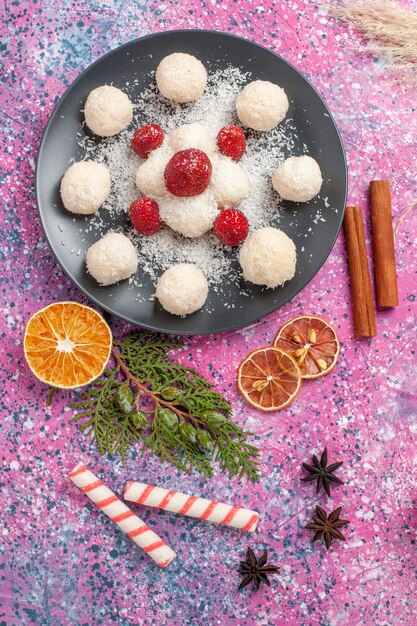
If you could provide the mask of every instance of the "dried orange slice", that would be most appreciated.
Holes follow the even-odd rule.
[[[294,359],[280,348],[272,347],[256,349],[248,355],[239,366],[237,378],[238,389],[249,403],[255,407],[267,412],[282,410],[296,397],[301,385],[301,373]]]
[[[322,318],[314,316],[301,316],[292,319],[279,330],[274,341],[274,345],[291,355],[296,361],[301,371],[302,379],[313,379],[328,374],[335,366],[341,348],[334,328]]]
[[[87,306],[73,302],[59,302],[50,305],[40,310],[31,317],[27,325],[24,338],[24,353],[29,366],[36,377],[43,382],[58,388],[73,388],[88,384],[98,377],[103,371],[109,359],[112,345],[112,336],[110,328],[99,313]]]

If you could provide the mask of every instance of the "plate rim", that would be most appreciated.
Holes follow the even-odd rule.
[[[263,45],[241,36],[213,29],[208,30],[195,28],[193,29],[173,29],[161,32],[152,33],[134,38],[106,52],[86,67],[67,87],[56,103],[41,134],[35,164],[35,198],[38,216],[44,236],[58,264],[64,273],[81,293],[101,309],[134,326],[169,335],[196,336],[205,336],[225,333],[247,327],[258,322],[287,304],[306,287],[313,280],[328,258],[338,238],[343,222],[348,192],[348,167],[345,148],[338,125],[324,98],[305,75],[290,62],[269,48]],[[40,206],[39,195],[39,171],[41,156],[45,149],[44,144],[48,133],[55,120],[61,103],[73,87],[84,78],[85,74],[113,53],[138,42],[152,38],[162,38],[170,34],[187,34],[190,33],[203,33],[208,35],[213,34],[242,41],[268,52],[282,61],[300,76],[310,87],[315,93],[325,108],[334,126],[341,150],[344,167],[345,183],[343,203],[336,231],[324,256],[310,280],[302,289],[293,289],[281,304],[272,308],[263,315],[243,324],[226,324],[218,329],[205,332],[188,330],[174,330],[146,323],[139,324],[128,316],[120,314],[110,306],[105,306],[94,297],[72,277],[64,267],[56,249],[49,239]]]

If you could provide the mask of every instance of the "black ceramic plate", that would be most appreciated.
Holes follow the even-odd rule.
[[[332,249],[343,219],[347,184],[346,164],[341,139],[330,113],[322,99],[306,79],[293,67],[281,58],[264,48],[243,39],[217,32],[192,30],[168,32],[149,36],[130,42],[107,54],[92,65],[71,85],[58,104],[45,130],[38,156],[36,179],[37,202],[44,231],[56,258],[68,276],[90,299],[111,313],[137,325],[173,334],[204,334],[225,331],[251,323],[275,310],[301,291],[315,275]],[[251,73],[251,80],[261,79],[279,83],[285,90],[291,103],[288,114],[297,130],[297,141],[293,153],[303,153],[303,144],[307,145],[309,154],[319,161],[325,179],[320,197],[313,202],[302,205],[286,204],[278,226],[296,242],[298,255],[296,276],[281,288],[267,290],[244,282],[223,286],[220,294],[210,290],[206,307],[187,318],[179,318],[164,311],[157,301],[149,300],[155,290],[152,281],[143,280],[139,295],[127,281],[111,287],[100,287],[85,271],[84,251],[98,237],[94,232],[86,233],[84,244],[80,247],[80,219],[63,209],[59,194],[60,181],[71,159],[80,160],[85,156],[77,141],[77,133],[84,133],[82,109],[89,91],[108,82],[122,89],[133,84],[137,95],[153,81],[150,74],[164,56],[177,51],[187,52],[199,58],[210,71],[233,65]],[[121,226],[127,217],[120,215],[112,218],[111,227]],[[315,218],[318,206],[325,221],[317,226]],[[231,303],[233,308],[225,308],[225,298]]]

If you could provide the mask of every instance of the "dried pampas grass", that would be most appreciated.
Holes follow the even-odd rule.
[[[333,14],[359,30],[368,41],[363,50],[378,57],[385,57],[392,67],[399,70],[398,81],[405,86],[417,85],[417,12],[408,9],[391,0],[340,0],[339,5],[332,4],[331,10]],[[404,224],[417,213],[417,198],[412,198],[402,207],[395,229],[395,237],[397,237]],[[417,173],[417,160],[404,172],[398,175],[414,178]]]
[[[412,199],[406,203],[403,209],[400,214],[399,218],[394,231],[394,234],[395,240],[405,221],[409,219],[411,215],[415,213],[417,209],[417,199]]]
[[[394,230],[394,237],[396,239],[405,222],[409,220],[409,218],[417,218],[417,198],[411,198],[406,202],[401,211]],[[415,181],[417,177],[417,161],[415,161],[404,171],[399,172],[391,179],[396,182],[398,180]]]
[[[384,56],[403,72],[404,76],[417,83],[417,13],[391,0],[375,0],[361,1],[343,0],[340,4],[332,7],[332,12],[338,17],[360,30],[369,41],[366,51],[379,56]]]

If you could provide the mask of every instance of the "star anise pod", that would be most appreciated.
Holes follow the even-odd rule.
[[[333,511],[328,515],[324,509],[317,505],[316,508],[316,513],[313,517],[312,522],[306,525],[305,528],[311,530],[315,530],[316,532],[312,541],[316,541],[323,537],[326,548],[329,549],[334,539],[338,539],[344,541],[346,540],[345,536],[340,532],[339,528],[346,526],[351,522],[349,520],[339,519],[342,507],[339,507]]]
[[[267,575],[277,573],[279,572],[279,568],[272,565],[266,565],[267,561],[267,554],[266,550],[258,559],[255,555],[252,549],[248,547],[246,561],[241,561],[238,572],[244,576],[238,588],[239,591],[252,582],[258,590],[262,582],[270,586],[270,582]]]
[[[300,481],[309,482],[317,480],[317,484],[316,493],[318,493],[323,485],[323,487],[329,497],[330,495],[330,483],[343,484],[343,481],[332,473],[339,468],[343,463],[343,461],[331,464],[332,465],[327,466],[327,447],[325,447],[319,460],[317,456],[313,455],[312,457],[314,465],[311,465],[303,462],[302,465],[309,475],[302,478]]]

